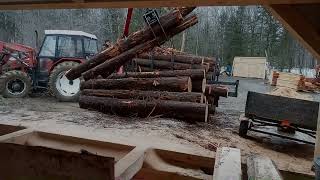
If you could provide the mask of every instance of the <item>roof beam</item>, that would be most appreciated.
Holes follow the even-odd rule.
[[[320,3],[317,4],[301,5],[273,5],[267,6],[268,10],[272,13],[272,15],[282,23],[288,31],[302,43],[314,56],[320,62],[320,28],[319,24],[320,14],[319,7],[320,9]]]
[[[282,4],[302,4],[315,3],[320,1],[318,0],[0,0],[0,9],[6,10],[11,9],[46,9],[69,8],[122,8],[133,7],[137,8],[148,7],[161,7],[196,6],[211,6],[234,5],[259,5]]]

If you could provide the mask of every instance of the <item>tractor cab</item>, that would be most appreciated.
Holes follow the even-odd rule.
[[[38,67],[36,73],[37,82],[36,87],[48,87],[52,94],[54,94],[59,100],[66,101],[71,101],[75,99],[79,92],[80,80],[78,79],[70,81],[65,78],[64,73],[75,66],[84,62],[89,59],[93,56],[98,53],[97,37],[95,35],[80,31],[62,30],[45,30],[45,37],[42,44],[37,57],[38,63]]]
[[[95,55],[98,51],[97,41],[97,37],[95,35],[80,31],[62,30],[45,30],[45,37],[42,45],[39,52],[38,57],[47,57],[59,59],[60,58],[78,58],[87,59],[91,56]]]

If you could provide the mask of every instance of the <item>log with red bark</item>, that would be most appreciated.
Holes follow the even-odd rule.
[[[152,91],[130,90],[114,90],[94,89],[85,89],[81,91],[81,95],[92,96],[104,97],[108,97],[122,99],[130,99],[151,100],[171,100],[175,101],[188,102],[205,103],[205,99],[206,99],[203,93],[187,92],[179,92],[157,91]]]
[[[192,90],[192,83],[190,77],[184,77],[174,77],[152,78],[134,78],[112,79],[93,79],[86,81],[82,82],[80,86],[80,89],[114,89],[137,90],[144,90],[159,91],[182,92],[191,92]]]
[[[167,37],[163,35],[158,37],[155,39],[142,44],[138,45],[131,49],[105,62],[89,70],[82,74],[84,79],[87,80],[91,79],[100,75],[104,77],[107,77],[120,67],[137,55],[149,50],[158,45],[159,45],[159,41],[160,42],[164,43],[168,36],[170,38],[175,35],[194,25],[198,22],[196,16],[191,16],[187,18],[184,21],[176,27],[170,29],[167,33]]]
[[[80,96],[79,102],[80,108],[96,110],[104,113],[113,114],[124,116],[130,116],[134,115],[145,118],[151,116],[160,115],[164,117],[174,118],[189,121],[196,121],[207,122],[208,118],[208,105],[204,103],[183,102],[166,100],[153,100],[149,101],[145,100],[121,99],[104,97],[86,96]]]
[[[196,69],[203,69],[208,72],[209,66],[208,64],[191,64],[172,62],[162,61],[156,60],[144,59],[138,58],[134,58],[133,60],[135,64],[147,67],[158,69],[162,69],[169,70],[167,69],[177,70]]]
[[[142,44],[151,40],[155,38],[153,32],[157,35],[162,32],[162,28],[158,25],[153,26],[153,31],[147,26],[140,30],[131,34],[127,37],[119,40],[114,45],[107,49],[101,52],[88,61],[72,69],[66,73],[66,77],[71,80],[73,80],[80,77],[82,73],[89,70],[89,69],[93,68],[109,59],[113,58],[130,49],[140,44]],[[194,7],[184,8],[175,9],[164,15],[160,17],[160,22],[162,26],[165,31],[169,31],[170,28],[175,27],[182,24],[183,17],[191,13]]]
[[[216,85],[213,84],[209,85],[210,84],[206,85],[205,92],[203,93],[207,96],[217,96],[228,97],[228,87],[224,86]]]
[[[202,79],[198,79],[192,80],[192,92],[199,92],[203,93],[205,92],[206,84],[206,79],[204,78]]]
[[[136,78],[148,78],[167,77],[173,77],[188,76],[193,80],[201,80],[205,78],[205,71],[201,69],[189,69],[185,70],[174,70],[162,71],[144,72],[128,72],[121,74],[117,74],[115,73],[109,76],[108,75],[108,79],[112,79],[129,78],[129,77]]]

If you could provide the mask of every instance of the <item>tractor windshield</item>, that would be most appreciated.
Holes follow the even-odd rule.
[[[85,54],[88,55],[92,55],[97,54],[98,50],[97,45],[97,41],[96,39],[84,38],[84,44]]]

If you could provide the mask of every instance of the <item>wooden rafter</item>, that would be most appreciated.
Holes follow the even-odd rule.
[[[272,14],[275,17],[284,25],[286,29],[302,43],[314,56],[318,60],[320,61],[320,28],[319,24],[320,14],[320,2],[319,4],[299,5],[273,5],[267,6],[268,9]]]
[[[6,9],[4,10],[13,9],[37,9],[72,8],[116,8],[139,7],[164,7],[191,6],[195,6],[232,5],[259,5],[282,4],[299,4],[316,3],[320,0],[182,0],[120,0],[122,1],[116,0],[0,0],[0,9]]]

